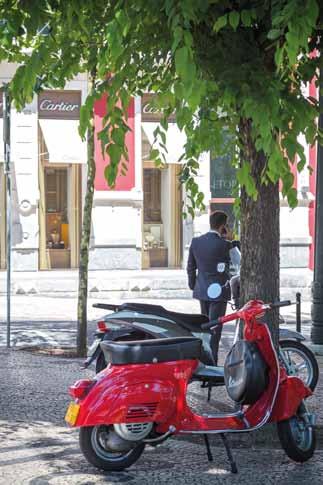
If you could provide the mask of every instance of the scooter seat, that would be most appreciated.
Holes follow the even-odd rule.
[[[145,314],[150,314],[171,320],[175,322],[179,325],[190,331],[202,331],[200,327],[203,323],[207,323],[209,320],[208,316],[200,314],[188,314],[170,311],[161,306],[157,305],[146,304],[140,303],[133,303],[124,303],[118,307],[118,310],[132,311]]]
[[[201,340],[194,337],[177,337],[179,338],[159,339],[121,342],[107,341],[102,341],[100,345],[107,362],[109,362],[113,365],[138,364],[149,363],[156,363],[183,360],[192,360],[199,359],[201,351]]]

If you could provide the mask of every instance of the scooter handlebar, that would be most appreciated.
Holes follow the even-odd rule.
[[[111,304],[101,303],[96,303],[92,305],[92,307],[97,308],[108,310],[117,311],[119,310],[120,305]]]
[[[221,324],[219,320],[220,319],[216,319],[214,320],[213,320],[207,323],[202,324],[201,327],[203,330],[207,330],[211,328]]]
[[[218,325],[223,325],[223,324],[236,319],[239,318],[239,312],[234,312],[234,313],[224,316],[201,325],[202,330],[208,330]],[[284,300],[286,301],[280,301],[272,303],[268,305],[267,304],[267,309],[271,309],[278,308],[286,306],[289,306],[293,303],[289,300]]]
[[[219,319],[212,320],[209,322],[201,325],[201,327],[203,330],[207,330],[212,328],[218,325],[222,325],[225,323],[235,320],[239,317],[238,314],[238,312],[235,312],[221,317],[217,318]]]
[[[281,301],[275,302],[270,304],[270,307],[274,309],[274,308],[278,308],[286,306],[289,306],[293,303],[289,300],[284,300],[286,301]]]

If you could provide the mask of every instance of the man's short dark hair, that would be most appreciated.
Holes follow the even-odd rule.
[[[228,217],[226,213],[222,211],[218,210],[216,210],[210,214],[209,223],[210,221],[210,228],[214,230],[216,230],[220,228],[221,226],[226,224],[227,223],[227,219]]]

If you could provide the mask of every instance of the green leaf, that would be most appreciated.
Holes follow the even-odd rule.
[[[157,149],[152,149],[150,152],[150,158],[153,160],[158,158],[159,156],[159,150]]]
[[[280,29],[273,29],[269,31],[267,35],[267,38],[271,40],[275,40],[279,38],[281,35],[282,34]]]
[[[176,70],[178,73],[180,77],[182,77],[184,81],[187,77],[189,73],[189,50],[187,46],[182,47],[176,51],[175,56],[175,62]]]
[[[235,31],[236,30],[239,24],[240,20],[240,16],[239,12],[235,11],[231,11],[229,15],[229,23],[232,27]]]
[[[251,26],[252,22],[252,18],[251,14],[249,10],[242,10],[241,13],[241,21],[243,25],[247,27]]]
[[[283,59],[284,53],[284,49],[280,47],[277,47],[276,49],[274,59],[275,57],[275,63],[278,68],[281,66]]]
[[[222,15],[224,16],[219,17],[216,21],[213,27],[213,31],[214,31],[217,33],[223,28],[227,25],[228,20],[228,16],[226,15]]]
[[[122,128],[118,128],[114,127],[111,133],[111,137],[114,142],[121,147],[123,147],[124,146],[125,136],[124,137],[125,133],[124,130]]]
[[[107,152],[110,158],[111,162],[110,164],[112,165],[116,165],[116,167],[119,163],[121,158],[122,152],[121,148],[118,145],[114,144],[110,144],[107,148]]]

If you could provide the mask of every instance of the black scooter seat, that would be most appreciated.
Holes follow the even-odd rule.
[[[118,310],[131,311],[147,314],[151,314],[174,321],[178,324],[191,332],[202,331],[200,327],[203,323],[207,323],[209,319],[206,315],[198,314],[188,314],[170,311],[161,306],[157,305],[146,304],[138,303],[124,303],[118,307]]]
[[[199,359],[201,351],[201,340],[194,337],[177,337],[179,338],[159,339],[119,342],[105,340],[100,343],[101,348],[104,354],[106,361],[114,365],[138,364],[151,363],[156,363],[183,360],[192,360]]]

